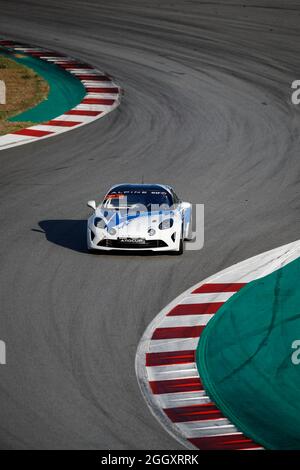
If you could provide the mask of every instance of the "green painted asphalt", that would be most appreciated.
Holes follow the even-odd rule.
[[[34,57],[26,56],[18,57],[14,54],[7,54],[1,51],[1,54],[18,62],[32,69],[49,83],[50,90],[47,99],[43,101],[36,106],[8,119],[12,122],[44,122],[52,119],[64,113],[79,104],[82,100],[86,93],[85,89],[81,81],[71,74],[56,65]]]
[[[208,324],[201,336],[197,351],[197,366],[206,391],[226,417],[246,435],[268,449],[300,449],[300,366],[295,361],[300,355],[292,346],[295,341],[300,339],[300,257],[297,260],[261,279],[251,282],[236,294],[222,307]]]

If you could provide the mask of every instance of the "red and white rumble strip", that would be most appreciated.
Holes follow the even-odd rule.
[[[270,251],[235,265],[205,280],[185,292],[163,309],[148,327],[141,340],[136,354],[136,373],[141,390],[151,411],[169,433],[187,447],[193,449],[208,450],[226,449],[239,450],[259,449],[263,448],[245,436],[223,416],[204,390],[195,360],[195,354],[200,337],[205,326],[222,305],[246,284],[254,280],[265,276],[289,263],[300,256],[300,241]]]
[[[89,65],[54,51],[47,50],[42,48],[32,47],[12,41],[1,39],[0,46],[8,47],[16,52],[22,53],[36,57],[47,62],[54,63],[78,78],[83,84],[86,90],[86,94],[81,102],[75,107],[69,110],[62,115],[58,116],[46,123],[32,126],[0,137],[0,150],[32,142],[38,140],[54,136],[87,124],[104,116],[115,109],[120,103],[121,90],[106,73],[105,74]]]

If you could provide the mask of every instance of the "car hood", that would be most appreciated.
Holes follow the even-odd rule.
[[[104,219],[108,230],[112,228],[120,229],[129,226],[133,227],[134,226],[142,228],[143,227],[156,226],[164,220],[171,217],[176,217],[176,213],[179,211],[169,210],[146,212],[140,212],[135,213],[134,211],[129,212],[125,210],[107,210],[102,208],[98,208],[94,216]]]

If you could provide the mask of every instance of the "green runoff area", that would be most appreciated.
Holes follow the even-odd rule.
[[[300,360],[300,323],[300,257],[289,264],[265,277],[249,283],[225,303],[208,324],[202,333],[197,350],[197,365],[201,379],[209,396],[221,411],[237,428],[254,441],[267,449],[288,450],[300,449]]]
[[[0,47],[0,79],[5,81],[7,89],[7,101],[6,105],[0,105],[0,135],[14,130],[20,128],[28,127],[35,124],[49,121],[71,109],[81,102],[86,93],[85,89],[80,80],[68,72],[53,63],[47,62],[38,58],[10,51]],[[13,101],[18,93],[15,82],[14,92],[10,93],[10,80],[17,67],[21,68],[23,72],[19,76],[19,81],[17,84],[20,90],[21,98],[20,102],[14,106],[10,106],[10,100]],[[26,86],[30,79],[35,79],[34,88],[34,94],[30,89],[26,94]],[[1,120],[5,122],[1,133]]]

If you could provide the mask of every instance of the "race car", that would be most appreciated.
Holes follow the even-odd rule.
[[[114,186],[108,191],[98,208],[95,201],[88,201],[88,206],[94,210],[93,214],[89,217],[87,227],[87,246],[89,251],[102,250],[136,250],[169,251],[175,254],[182,255],[184,247],[184,240],[192,240],[192,204],[181,201],[170,186],[157,184],[120,184]]]

